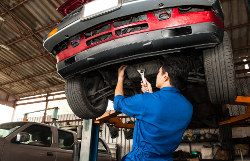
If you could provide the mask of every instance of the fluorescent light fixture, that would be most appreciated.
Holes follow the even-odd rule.
[[[246,62],[247,60],[248,59],[243,59],[243,62]]]
[[[8,46],[1,44],[0,43],[0,47],[1,47],[9,51],[11,50]]]

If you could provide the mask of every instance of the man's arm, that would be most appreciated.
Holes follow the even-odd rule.
[[[123,87],[124,73],[124,72],[127,67],[126,65],[122,65],[118,70],[118,80],[117,85],[115,91],[115,96],[120,95],[124,96]]]
[[[143,96],[142,94],[138,94],[131,97],[126,97],[126,98],[122,95],[124,95],[123,89],[124,71],[127,67],[128,66],[122,65],[118,70],[118,80],[117,85],[115,91],[114,105],[114,109],[124,113],[128,115],[129,116],[139,119],[141,119],[143,112],[144,108],[143,107]]]

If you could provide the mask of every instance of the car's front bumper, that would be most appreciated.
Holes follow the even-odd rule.
[[[218,25],[212,22],[205,22],[203,23],[194,24],[173,28],[156,30],[147,32],[140,33],[124,37],[106,42],[78,53],[58,63],[57,66],[58,73],[64,78],[68,78],[72,77],[77,74],[82,74],[89,71],[97,69],[101,67],[130,60],[140,58],[159,55],[166,54],[172,52],[178,51],[185,48],[201,48],[212,47],[216,45],[221,42],[223,38],[224,32]],[[179,28],[190,30],[191,28],[191,33],[185,34],[178,34]]]
[[[102,15],[98,17],[89,20],[83,21],[80,20],[81,12],[81,8],[80,8],[73,12],[62,20],[57,26],[58,32],[48,38],[48,34],[45,36],[43,44],[48,51],[52,53],[52,51],[57,44],[68,39],[68,38],[73,36],[97,25],[111,20],[116,19],[130,15],[145,12],[156,10],[164,8],[180,6],[196,5],[205,6],[211,6],[215,12],[220,18],[223,22],[223,13],[220,4],[219,0],[194,0],[190,1],[176,0],[122,0],[122,4],[121,8],[110,13]],[[164,5],[158,5],[162,3]]]

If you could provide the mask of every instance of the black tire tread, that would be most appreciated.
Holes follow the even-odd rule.
[[[65,87],[65,91],[67,100],[70,107],[74,114],[83,119],[93,119],[98,117],[102,115],[105,111],[107,107],[108,100],[107,99],[103,102],[105,102],[102,106],[98,108],[94,108],[88,101],[85,94],[83,87],[83,81],[81,77],[75,77],[77,78],[73,78],[66,80]]]
[[[233,60],[233,54],[230,40],[228,35],[225,31],[224,33],[224,37],[223,42],[218,45],[214,48],[204,50],[203,52],[204,66],[209,96],[212,103],[219,104],[230,103],[234,102],[237,96],[236,91],[236,85],[235,72]]]

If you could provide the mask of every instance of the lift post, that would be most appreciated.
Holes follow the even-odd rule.
[[[79,154],[80,154],[79,161],[96,161],[97,159],[98,150],[99,132],[99,125],[101,125],[105,123],[113,123],[115,127],[130,128],[134,128],[134,125],[132,124],[123,124],[123,123],[120,118],[115,117],[120,113],[122,113],[114,110],[112,111],[108,111],[106,112],[100,117],[95,120],[89,119],[83,120],[83,123],[82,128],[78,128],[77,132],[80,133],[80,131],[82,135],[76,134],[79,136],[78,139],[82,138],[81,139],[81,148]],[[74,161],[78,161],[78,157],[74,155],[73,159]],[[77,148],[76,152],[78,150]]]
[[[97,159],[98,148],[99,130],[99,125],[96,125],[94,124],[92,119],[88,119],[90,120],[83,120],[82,137],[81,142],[80,159],[79,161],[96,161]]]

